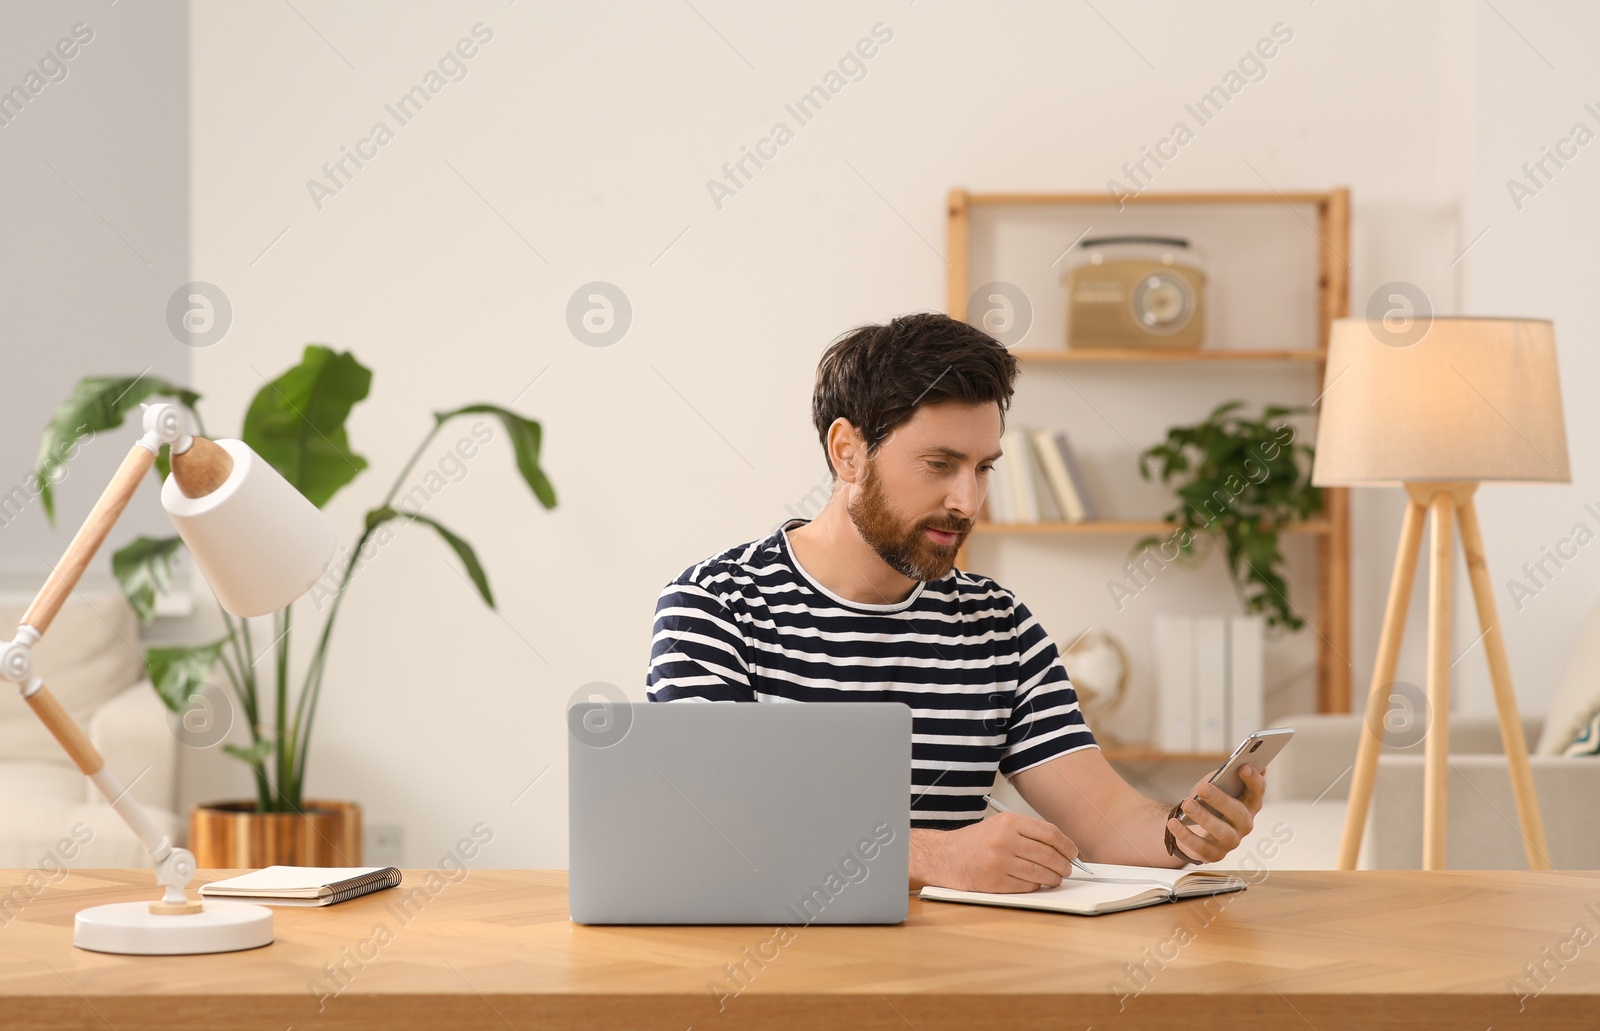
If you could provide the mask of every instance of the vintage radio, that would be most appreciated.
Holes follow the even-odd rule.
[[[1067,315],[1067,345],[1073,348],[1136,348],[1195,349],[1201,347],[1204,339],[1206,274],[1201,259],[1183,238],[1148,236],[1119,236],[1085,239],[1079,244],[1079,255],[1064,275]]]

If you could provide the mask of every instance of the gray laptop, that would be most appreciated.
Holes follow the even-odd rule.
[[[907,916],[912,712],[902,703],[585,703],[569,708],[569,904],[572,921],[588,924],[869,924],[902,922]]]

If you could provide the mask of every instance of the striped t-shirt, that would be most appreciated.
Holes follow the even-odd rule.
[[[1023,603],[987,577],[954,569],[937,581],[919,582],[905,600],[890,604],[866,604],[843,599],[814,580],[796,561],[785,532],[807,521],[792,518],[767,538],[730,549],[689,568],[664,588],[658,599],[647,682],[650,701],[900,701],[913,711],[911,818],[913,827],[953,829],[980,820],[998,769],[1008,777],[1073,750],[1096,746],[1055,645]]]

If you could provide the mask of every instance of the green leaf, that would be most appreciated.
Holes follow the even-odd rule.
[[[132,377],[86,377],[78,381],[71,394],[57,407],[41,437],[35,470],[40,498],[48,521],[54,526],[53,487],[65,473],[66,465],[76,454],[76,444],[81,438],[120,426],[128,414],[137,412],[140,404],[151,396],[171,397],[192,410],[200,397],[197,393],[157,378],[143,375]]]
[[[141,536],[118,550],[112,556],[113,573],[123,593],[142,622],[147,623],[154,619],[155,599],[170,588],[173,557],[182,545],[180,537],[156,539]]]
[[[350,451],[345,422],[353,406],[368,396],[372,374],[348,352],[337,353],[322,345],[308,344],[300,363],[263,386],[256,394],[247,411],[240,437],[319,508],[368,466],[367,460]]]
[[[465,406],[451,411],[434,413],[438,425],[458,415],[479,413],[494,415],[499,419],[512,445],[518,471],[536,497],[546,509],[553,509],[557,503],[554,489],[539,465],[538,461],[541,442],[541,425],[508,409],[492,404],[480,403]]]
[[[271,755],[274,749],[273,741],[267,739],[261,739],[248,746],[243,747],[230,744],[224,744],[222,750],[231,757],[252,765],[256,765],[265,761],[267,757]]]
[[[433,519],[417,514],[399,511],[389,506],[385,506],[369,511],[366,515],[366,527],[370,531],[382,523],[398,517],[428,525],[435,529],[461,560],[472,582],[487,605],[493,610],[495,605],[485,572],[472,547],[463,539]]]
[[[1206,419],[1194,425],[1169,428],[1164,443],[1143,453],[1140,471],[1147,479],[1144,460],[1158,460],[1161,482],[1170,483],[1181,506],[1164,516],[1169,523],[1195,530],[1194,543],[1222,543],[1230,577],[1245,611],[1266,613],[1268,626],[1298,629],[1305,624],[1290,605],[1279,532],[1292,522],[1313,517],[1322,511],[1323,494],[1309,483],[1314,453],[1309,445],[1292,440],[1279,446],[1283,416],[1306,412],[1305,407],[1266,406],[1259,418],[1237,413],[1244,404],[1234,400],[1217,406]],[[1204,558],[1199,548],[1183,548],[1184,560]]]
[[[170,711],[183,712],[189,707],[191,696],[208,683],[221,651],[227,639],[223,638],[209,644],[198,646],[151,647],[147,650],[145,658],[155,689]]]

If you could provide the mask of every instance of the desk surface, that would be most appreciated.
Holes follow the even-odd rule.
[[[74,912],[89,905],[154,897],[150,871],[74,871],[52,884],[24,880],[30,871],[0,871],[0,901],[17,887],[26,903],[0,910],[0,1021],[8,1031],[26,1028],[263,1028],[614,1027],[662,1029],[807,1028],[1172,1028],[1454,1029],[1595,1028],[1600,1019],[1600,872],[1270,872],[1243,892],[1091,918],[913,900],[905,924],[873,927],[577,926],[567,918],[565,871],[470,870],[451,883],[431,871],[406,871],[403,887],[322,909],[275,908],[277,941],[262,950],[214,956],[128,957],[81,952],[70,945]],[[204,870],[197,884],[232,872]]]

